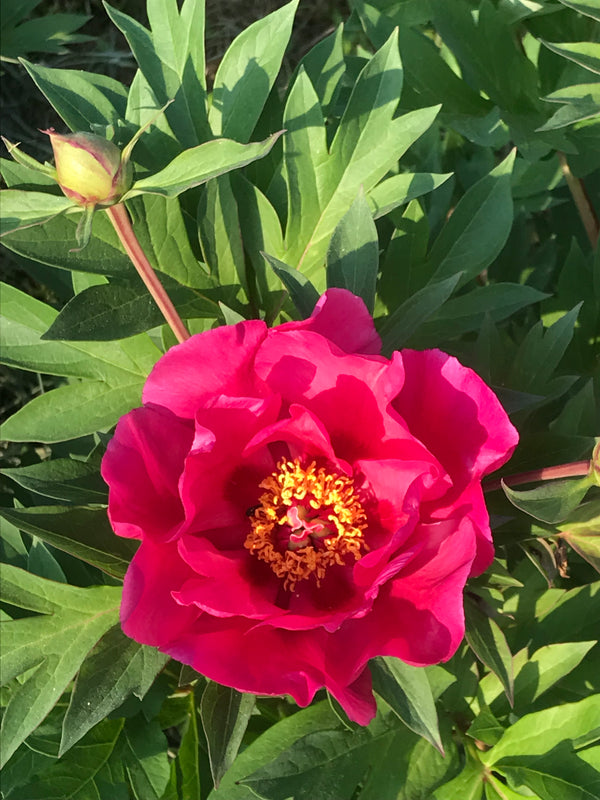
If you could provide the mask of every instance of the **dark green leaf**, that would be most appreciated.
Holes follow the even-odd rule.
[[[105,503],[107,499],[107,488],[100,476],[97,464],[71,459],[54,459],[18,468],[5,468],[1,472],[9,477],[21,486],[29,490],[48,497],[73,503]]]
[[[189,710],[188,723],[183,735],[180,747],[177,756],[177,766],[181,779],[181,796],[187,800],[201,800],[200,764],[199,751],[200,743],[194,691],[190,691],[188,695]]]
[[[136,717],[126,722],[122,736],[124,743],[122,754],[124,765],[136,800],[160,800],[167,786],[170,776],[170,770],[167,752],[167,741],[157,721],[148,722]]]
[[[61,756],[75,744],[87,731],[121,705],[131,693],[142,700],[157,675],[170,658],[156,649],[135,642],[124,635],[119,624],[110,629],[95,646],[81,666],[63,723],[60,751]]]
[[[452,173],[443,174],[425,173],[402,173],[386,179],[372,189],[367,198],[375,219],[380,218],[399,206],[407,203],[414,199],[439,187],[451,177]]]
[[[472,738],[489,746],[496,744],[502,736],[505,729],[488,708],[484,708],[475,719],[468,729],[467,734]]]
[[[299,271],[285,264],[267,253],[262,254],[290,294],[291,299],[298,310],[303,319],[310,316],[319,298],[318,292],[308,279]]]
[[[137,544],[131,540],[116,536],[113,532],[104,508],[91,508],[71,506],[43,506],[30,508],[10,508],[0,507],[0,515],[21,530],[37,536],[45,542],[89,563],[117,578],[123,577],[137,548]]]
[[[500,679],[507,697],[512,706],[514,698],[514,682],[512,656],[504,635],[497,623],[489,617],[471,597],[467,596],[465,600],[466,632],[466,638],[469,645],[479,660],[483,663]]]
[[[552,481],[546,481],[536,488],[528,490],[515,490],[503,482],[502,487],[507,497],[513,505],[536,519],[552,524],[562,522],[580,503],[593,483],[590,477],[586,477]]]
[[[589,70],[595,73],[600,73],[600,44],[589,42],[563,43],[558,43],[542,41],[545,46],[553,52],[564,57]]]
[[[582,14],[589,16],[598,21],[600,21],[600,9],[596,0],[558,0],[564,5]]]
[[[411,666],[394,657],[379,657],[369,662],[375,691],[390,705],[393,710],[410,729],[427,740],[443,754],[443,748],[440,736],[437,715],[433,696],[426,672],[421,668]]]
[[[379,263],[377,230],[369,206],[361,189],[357,197],[336,227],[329,246],[327,257],[327,288],[335,287],[344,288],[363,299],[370,313],[374,309],[376,281]]]
[[[222,777],[232,764],[236,756],[255,704],[255,695],[239,693],[234,689],[209,682],[202,696],[200,707],[201,719],[208,745],[211,770],[215,787],[218,788]]]

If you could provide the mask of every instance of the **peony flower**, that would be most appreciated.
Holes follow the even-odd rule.
[[[389,654],[419,667],[451,658],[464,636],[463,591],[467,579],[484,571],[493,559],[493,546],[480,478],[506,462],[517,442],[517,435],[495,395],[474,372],[438,350],[395,352],[390,360],[379,355],[380,341],[362,300],[339,288],[323,294],[310,318],[268,329],[262,321],[249,321],[199,334],[168,351],[156,364],[143,390],[143,406],[121,418],[103,461],[103,475],[110,488],[108,513],[116,534],[142,540],[125,577],[121,615],[123,631],[135,640],[154,646],[219,683],[259,695],[291,694],[301,707],[310,703],[316,691],[325,686],[355,721],[366,725],[375,713],[368,660]]]
[[[132,166],[126,158],[123,162],[121,152],[115,144],[95,134],[80,132],[73,134],[60,135],[51,130],[45,131],[50,137],[56,164],[56,178],[64,194],[75,203],[82,206],[111,205],[118,202],[123,194],[130,188],[133,178]]]

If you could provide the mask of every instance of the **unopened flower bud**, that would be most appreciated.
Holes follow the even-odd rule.
[[[123,162],[119,148],[111,142],[97,135],[85,132],[61,135],[51,130],[45,131],[50,137],[55,159],[57,180],[64,194],[73,201],[81,206],[111,205],[117,203],[132,184],[132,168],[129,162]]]

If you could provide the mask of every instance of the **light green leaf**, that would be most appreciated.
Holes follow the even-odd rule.
[[[207,182],[198,205],[197,218],[199,239],[206,265],[219,284],[226,286],[242,285],[247,294],[248,287],[246,278],[244,252],[240,228],[237,203],[231,187],[231,183],[228,174]]]
[[[114,535],[104,507],[94,508],[71,506],[40,506],[27,508],[16,508],[0,507],[0,516],[15,525],[18,529],[39,537],[43,541],[80,559],[100,569],[117,578],[123,577],[137,548],[137,542]]]
[[[335,287],[344,288],[363,299],[370,313],[373,313],[379,258],[378,235],[369,206],[361,189],[352,205],[337,225],[330,243],[327,256],[327,288]]]
[[[497,623],[483,612],[477,604],[468,595],[465,599],[466,635],[467,642],[479,660],[487,666],[498,677],[502,684],[507,697],[512,707],[514,696],[514,681],[512,656],[504,635]]]
[[[73,209],[73,203],[66,196],[50,194],[45,192],[27,191],[16,189],[5,189],[0,194],[2,209],[2,216],[0,220],[0,235],[5,235],[14,231],[45,223],[57,215],[69,209]],[[76,214],[79,220],[80,214]]]
[[[467,730],[467,734],[472,738],[485,744],[491,746],[497,743],[503,734],[505,729],[487,707],[484,707]]]
[[[281,8],[249,25],[236,37],[223,56],[216,73],[212,95],[212,104],[209,114],[209,121],[214,134],[244,142],[248,142],[280,69],[284,53],[289,40],[298,0],[293,0]]]
[[[511,154],[487,175],[471,187],[459,201],[451,216],[432,246],[428,259],[429,268],[434,279],[440,280],[458,272],[464,272],[460,283],[465,283],[490,265],[505,244],[512,226],[513,210],[510,179],[516,152],[514,149]]]
[[[125,113],[127,91],[123,85],[114,79],[102,74],[96,74],[78,70],[45,67],[28,62],[23,59],[21,61],[38,87],[70,129],[75,132],[80,131],[89,132],[93,125],[114,125]]]
[[[558,43],[550,42],[542,40],[542,43],[551,51],[566,58],[587,69],[595,73],[600,74],[600,44],[592,42]]]
[[[127,412],[141,404],[141,394],[144,381],[140,379],[135,381],[110,385],[103,381],[83,381],[60,387],[35,398],[8,419],[0,428],[2,438],[11,441],[36,441],[49,443],[65,441],[110,428]]]
[[[281,133],[277,133],[262,142],[243,144],[227,139],[216,139],[184,151],[160,172],[137,181],[125,196],[125,200],[146,193],[162,195],[166,197],[174,197],[190,188],[197,186],[215,177],[244,166],[266,155],[279,137]]]
[[[94,726],[122,704],[132,693],[141,700],[152,684],[157,674],[170,658],[156,649],[135,642],[124,635],[119,624],[105,633],[84,661],[79,671],[63,722],[60,757]]]
[[[575,703],[568,703],[523,716],[508,729],[498,743],[488,751],[480,755],[484,763],[491,766],[510,756],[539,755],[548,752],[564,741],[575,740],[596,729],[600,718],[600,695],[596,694]]]
[[[333,33],[320,41],[302,58],[300,65],[306,72],[314,88],[323,111],[326,116],[337,95],[341,79],[345,70],[343,46],[343,27],[341,23]]]
[[[211,681],[207,685],[202,695],[200,706],[200,713],[208,747],[211,772],[215,787],[218,788],[222,778],[234,761],[239,749],[256,701],[255,695],[243,694],[231,688],[220,685]]]
[[[467,761],[465,766],[461,773],[456,777],[436,790],[433,796],[434,800],[476,800],[482,800],[484,788],[485,775],[484,766],[467,752]]]
[[[16,749],[44,718],[57,701],[79,668],[85,656],[103,634],[117,622],[121,589],[107,586],[82,589],[48,581],[6,564],[3,568],[2,597],[6,603],[40,612],[40,615],[2,622],[3,634],[2,679],[6,683],[28,671],[28,676],[11,694],[2,723],[2,763],[4,764]]]
[[[410,666],[399,659],[391,657],[379,657],[369,662],[375,691],[385,700],[404,723],[414,732],[423,737],[433,745],[443,754],[443,750],[434,700],[426,672],[422,668]]]
[[[412,200],[434,190],[443,184],[451,177],[452,173],[439,174],[433,173],[402,173],[386,179],[372,189],[367,198],[375,219],[380,218],[399,206],[408,203]]]
[[[565,103],[548,121],[537,130],[541,131],[557,129],[580,121],[597,117],[600,113],[600,83],[593,83],[564,87],[555,91],[543,98],[546,101],[556,103]]]

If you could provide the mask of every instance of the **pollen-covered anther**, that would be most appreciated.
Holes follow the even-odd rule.
[[[289,460],[284,459],[278,463],[276,470],[259,484],[264,491],[250,519],[252,528],[245,541],[245,546],[251,553],[267,563],[278,577],[283,579],[285,589],[294,590],[297,583],[314,575],[319,586],[329,566],[346,564],[348,555],[358,561],[367,549],[363,534],[367,526],[367,518],[357,494],[352,478],[329,471],[313,462],[304,468],[299,459]]]

